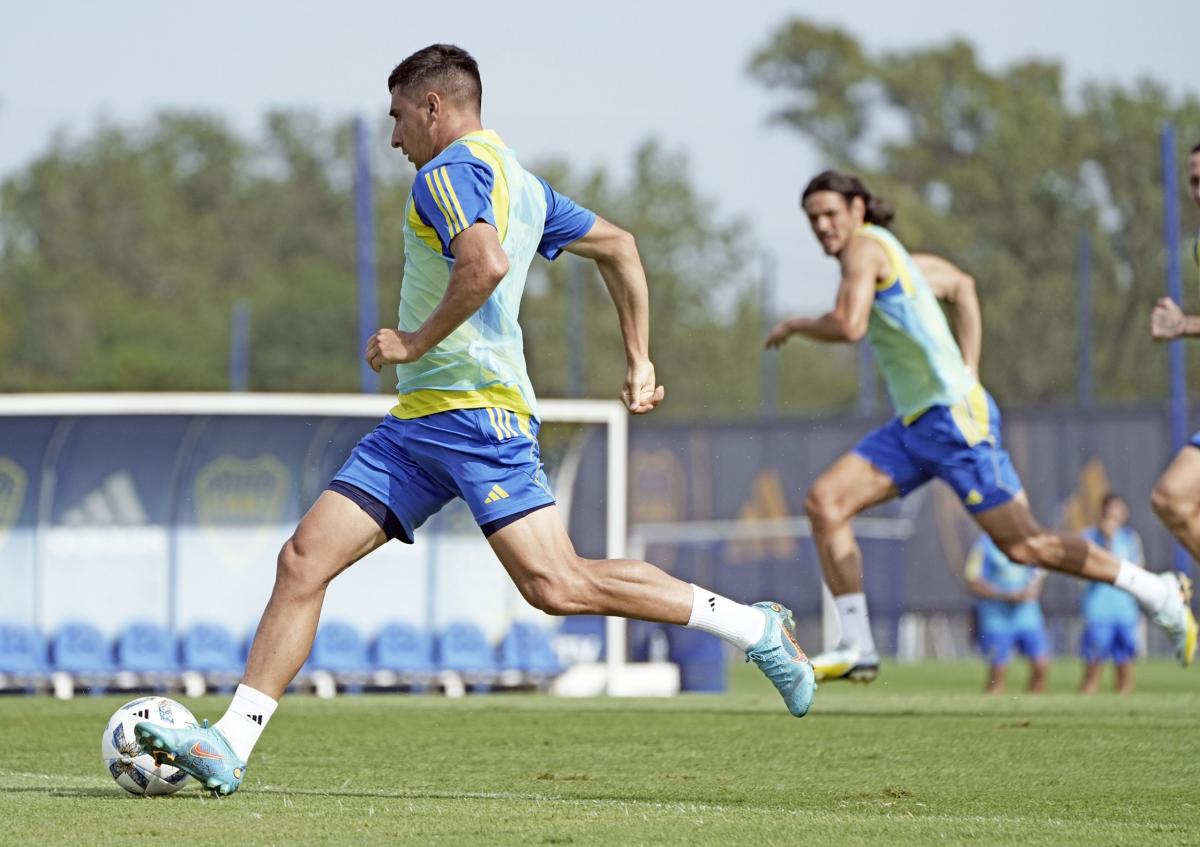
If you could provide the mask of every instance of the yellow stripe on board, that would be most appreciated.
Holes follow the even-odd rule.
[[[435,202],[445,219],[451,236],[457,234],[454,219],[448,210],[447,204],[445,205],[433,180],[432,174],[426,172],[425,179],[430,192]]]
[[[448,193],[458,217],[461,222],[461,228],[465,230],[470,224],[468,222],[457,197],[448,172],[444,166],[440,169],[440,176],[445,188]]]

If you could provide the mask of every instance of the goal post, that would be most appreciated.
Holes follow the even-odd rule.
[[[67,440],[77,419],[170,417],[183,418],[273,417],[382,420],[396,402],[394,396],[379,394],[217,393],[95,393],[0,395],[0,419],[43,418],[55,436],[49,439],[52,445]],[[609,558],[624,558],[627,549],[628,411],[619,401],[560,399],[544,399],[538,404],[542,425],[559,423],[603,426],[606,449],[604,539],[604,555]],[[630,685],[626,665],[626,627],[623,618],[607,618],[605,625],[604,693],[638,693],[636,685]],[[44,620],[45,595],[56,583],[47,585],[41,556],[48,524],[47,491],[41,491],[31,532],[31,605],[36,607],[29,617],[36,622]],[[56,463],[64,455],[53,446],[29,462],[28,475],[53,480],[57,475]],[[175,617],[176,568],[172,551],[163,585],[170,611],[165,613],[167,621]],[[573,486],[585,483],[571,475],[555,493],[569,504]],[[155,550],[173,547],[172,540],[158,543]],[[313,435],[314,445],[323,436],[318,432]],[[129,432],[128,438],[135,441],[139,433]],[[564,509],[564,520],[570,520],[569,509]],[[427,585],[437,580],[430,576]]]

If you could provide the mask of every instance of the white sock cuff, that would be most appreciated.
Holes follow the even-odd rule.
[[[265,718],[270,717],[278,706],[278,701],[263,693],[243,683],[238,685],[235,691],[233,702],[239,706],[243,705],[248,709],[263,713]]]

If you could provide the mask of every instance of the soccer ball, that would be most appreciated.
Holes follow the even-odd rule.
[[[166,764],[158,765],[150,754],[142,752],[136,741],[134,728],[138,722],[148,721],[174,728],[182,728],[196,725],[196,720],[190,711],[178,702],[159,696],[150,696],[134,700],[120,707],[111,717],[101,739],[101,757],[105,766],[119,786],[134,795],[162,795],[174,793],[187,784],[190,778],[185,772]]]

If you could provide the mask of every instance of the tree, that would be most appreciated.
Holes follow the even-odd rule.
[[[1200,104],[1192,94],[1173,99],[1162,85],[1087,85],[1078,97],[1065,89],[1059,65],[1029,60],[995,73],[981,67],[971,46],[959,40],[940,47],[871,55],[847,33],[794,20],[779,28],[752,60],[751,71],[765,85],[781,92],[784,103],[775,117],[809,137],[832,166],[857,172],[874,191],[897,201],[897,233],[912,248],[943,253],[977,277],[985,315],[984,381],[1003,399],[1026,404],[1069,399],[1074,391],[1077,334],[1076,265],[1080,233],[1088,233],[1095,247],[1094,275],[1097,393],[1104,400],[1129,400],[1161,395],[1165,388],[1165,351],[1151,343],[1145,325],[1152,304],[1162,291],[1161,205],[1157,132],[1164,118],[1193,134],[1200,132]]]

